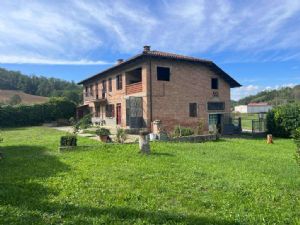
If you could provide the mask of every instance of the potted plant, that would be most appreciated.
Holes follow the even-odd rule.
[[[97,129],[95,133],[96,133],[97,136],[99,136],[100,140],[105,143],[109,141],[110,140],[109,136],[110,134],[110,130],[106,128],[101,128]]]

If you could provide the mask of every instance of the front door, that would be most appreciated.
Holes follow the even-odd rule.
[[[209,125],[212,126],[212,130],[213,128],[214,126],[220,134],[222,131],[222,114],[209,114]]]
[[[121,103],[118,103],[116,106],[116,121],[117,125],[121,125]]]

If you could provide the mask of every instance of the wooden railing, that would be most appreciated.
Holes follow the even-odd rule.
[[[136,83],[131,84],[127,85],[126,86],[126,94],[129,95],[127,94],[132,94],[136,93],[141,92],[143,91],[142,82],[138,82]]]

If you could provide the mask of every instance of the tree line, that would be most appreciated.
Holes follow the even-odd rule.
[[[9,71],[0,67],[0,89],[7,90],[19,90],[24,92],[28,94],[49,97],[64,97],[78,104],[78,103],[82,102],[82,88],[73,81],[69,82],[61,79],[53,78],[48,78],[41,76],[34,76],[36,75],[28,76],[23,74],[17,71]]]
[[[290,103],[300,102],[300,85],[295,86],[291,88],[292,87],[285,87],[280,89],[268,90],[263,91],[258,93],[255,95],[251,95],[241,99],[237,101],[233,101],[232,103],[234,106],[237,105],[246,105],[252,102],[266,102],[276,106],[285,104]]]

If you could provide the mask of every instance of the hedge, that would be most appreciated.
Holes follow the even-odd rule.
[[[8,105],[0,106],[0,127],[18,126],[37,125],[47,122],[55,121],[58,119],[68,119],[75,115],[76,109],[76,104],[64,98],[52,98],[49,102],[41,104],[29,105],[22,105],[12,106]]]
[[[299,127],[300,127],[300,104],[292,103],[293,104],[288,104],[273,108],[272,110],[268,112],[267,117],[267,126],[268,132],[276,136],[281,137],[290,137],[295,130]]]

